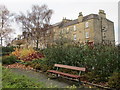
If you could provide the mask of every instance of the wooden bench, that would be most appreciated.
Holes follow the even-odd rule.
[[[83,67],[78,67],[65,65],[59,64],[54,64],[54,67],[58,67],[57,68],[56,70],[47,70],[47,72],[53,73],[57,75],[58,76],[62,76],[75,79],[78,79],[79,85],[81,83],[80,78],[81,78],[80,73],[81,75],[81,71],[85,71],[87,69]],[[62,72],[58,71],[58,68],[65,68],[68,69],[75,70],[79,71],[79,75],[76,75]]]

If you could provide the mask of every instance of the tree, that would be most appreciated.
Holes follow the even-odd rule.
[[[10,35],[12,31],[13,33],[13,29],[12,29],[10,24],[11,20],[11,16],[12,18],[13,14],[11,14],[7,8],[3,5],[0,5],[0,35],[1,45],[2,47],[3,39],[6,39],[3,41],[8,40],[9,37],[10,39]]]
[[[41,6],[37,5],[33,5],[30,11],[27,11],[27,12],[26,16],[25,14],[21,12],[20,14],[16,16],[16,21],[20,24],[22,25],[22,30],[25,32],[29,33],[29,34],[32,38],[36,44],[36,48],[38,48],[39,42],[40,42],[42,38],[40,37],[45,37],[45,33],[47,29],[48,29],[50,25],[50,21],[53,11],[50,9],[48,9],[47,5],[43,5]]]

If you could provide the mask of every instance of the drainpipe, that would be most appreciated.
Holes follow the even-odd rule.
[[[102,16],[101,19],[101,35],[102,45],[103,43],[103,38],[102,27]]]

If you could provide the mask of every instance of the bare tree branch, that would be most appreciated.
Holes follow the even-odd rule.
[[[32,38],[36,43],[36,47],[38,48],[38,46],[40,39],[43,39],[40,37],[45,37],[45,33],[47,29],[48,29],[50,25],[50,21],[53,11],[50,9],[48,9],[47,5],[43,5],[41,6],[37,5],[33,5],[30,11],[29,12],[28,10],[26,15],[22,13],[20,13],[20,14],[16,16],[16,21],[21,24],[22,24],[22,30],[25,32],[27,32],[31,34]]]
[[[14,31],[13,30],[11,27],[11,23],[12,19],[10,18],[14,15],[13,14],[9,12],[9,11],[4,5],[0,5],[0,37],[1,45],[2,47],[3,40],[3,38],[6,43],[5,39],[6,41],[8,36],[9,38],[10,34]]]

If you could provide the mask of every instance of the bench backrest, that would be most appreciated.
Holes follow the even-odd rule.
[[[54,67],[59,67],[69,69],[81,71],[85,71],[87,69],[83,67],[78,67],[65,65],[59,64],[54,64]]]

